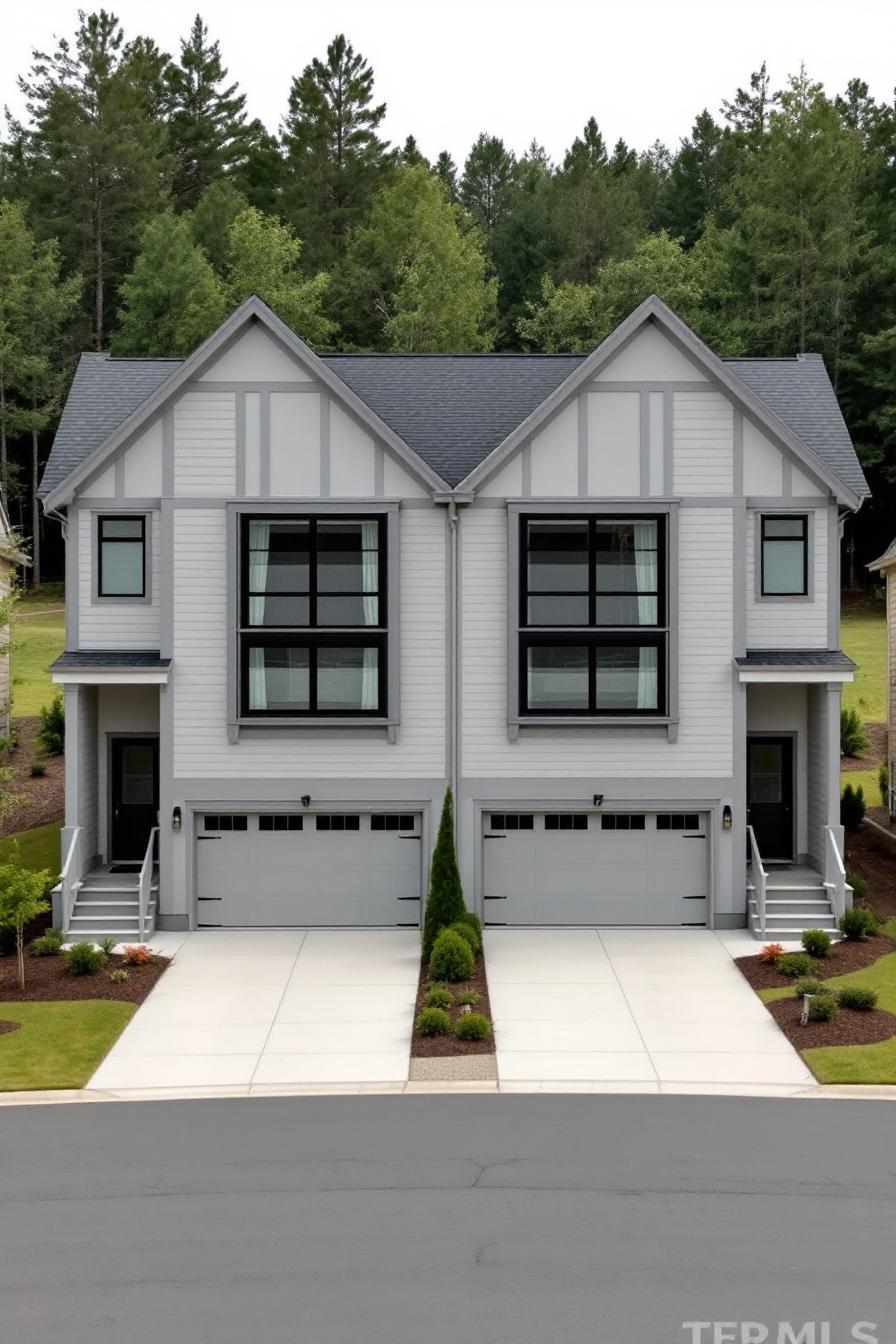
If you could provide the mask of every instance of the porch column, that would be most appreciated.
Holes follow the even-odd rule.
[[[839,830],[840,824],[840,725],[842,684],[829,682],[826,686],[827,695],[826,738],[827,791],[826,824]]]

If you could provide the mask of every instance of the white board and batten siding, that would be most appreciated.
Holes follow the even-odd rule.
[[[397,743],[389,744],[381,731],[338,734],[312,731],[242,733],[237,744],[229,743],[225,727],[231,714],[227,701],[227,564],[225,510],[182,508],[174,512],[174,539],[176,586],[174,598],[174,660],[178,672],[174,692],[174,777],[267,778],[326,777],[441,777],[445,767],[445,518],[443,510],[409,510],[401,518],[401,718]]]
[[[732,770],[732,634],[733,546],[731,511],[720,508],[682,510],[679,535],[680,728],[677,742],[668,742],[654,731],[605,734],[544,728],[522,733],[516,742],[507,741],[507,661],[506,516],[502,510],[471,508],[461,519],[462,661],[462,766],[464,775],[494,777],[583,776],[730,777]]]

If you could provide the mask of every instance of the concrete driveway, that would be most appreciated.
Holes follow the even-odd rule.
[[[583,929],[489,929],[485,939],[490,998],[495,1027],[499,1085],[536,1083],[627,1084],[653,1091],[664,1083],[699,1091],[715,1085],[736,1086],[814,1084],[813,1077],[734,965],[733,957],[755,952],[758,944],[745,933],[719,934],[709,930]]]
[[[174,961],[89,1082],[88,1088],[114,1091],[251,1087],[254,1092],[296,1084],[393,1083],[407,1080],[411,1028],[419,964],[419,936],[414,930],[205,930],[177,938],[162,934],[153,939],[153,946],[167,953],[177,948]]]

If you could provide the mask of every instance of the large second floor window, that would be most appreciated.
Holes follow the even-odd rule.
[[[664,517],[626,518],[579,516],[522,517],[521,540],[519,638],[521,715],[633,716],[665,714],[667,649],[666,530]]]
[[[358,518],[329,515],[322,517],[243,516],[241,520],[240,664],[241,706],[243,715],[285,717],[382,715],[386,700],[386,519],[382,516]]]

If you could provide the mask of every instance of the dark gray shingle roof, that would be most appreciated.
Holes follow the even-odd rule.
[[[375,413],[452,486],[458,484],[481,462],[581,364],[586,355],[324,355],[323,360]],[[55,488],[179,367],[182,361],[113,359],[104,354],[84,354],[80,360],[41,484],[41,494]],[[733,373],[783,419],[829,469],[862,496],[868,489],[820,355],[788,359],[724,360]]]
[[[722,362],[792,428],[829,469],[861,497],[870,493],[821,355],[809,353],[789,359],[734,359]]]
[[[814,668],[852,670],[857,665],[840,650],[748,650],[746,656],[735,658],[737,666],[743,668]]]
[[[107,354],[86,352],[81,355],[56,434],[50,456],[41,482],[40,493],[44,494],[58,485],[75,469],[180,366],[182,360],[128,359],[111,359]]]
[[[168,668],[171,663],[171,658],[161,658],[159,649],[95,650],[69,651],[60,654],[51,666],[50,671],[105,670],[135,670],[150,669],[155,670]]]

